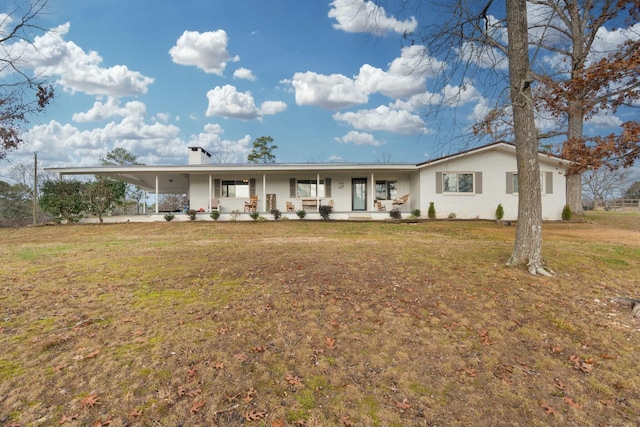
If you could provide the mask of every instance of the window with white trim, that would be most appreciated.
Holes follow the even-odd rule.
[[[474,173],[454,173],[446,172],[442,174],[442,193],[474,193]]]
[[[249,180],[222,180],[222,192],[221,197],[228,198],[246,198],[250,197],[250,189]]]
[[[320,180],[318,184],[318,180],[296,180],[296,195],[298,198],[313,197],[325,197],[325,180]]]
[[[393,200],[398,198],[398,180],[376,180],[376,200]]]
[[[515,194],[519,193],[518,174],[513,172],[512,177],[512,184],[511,182],[512,188],[512,193]],[[540,176],[540,183],[541,193],[545,195],[545,173],[541,171]]]

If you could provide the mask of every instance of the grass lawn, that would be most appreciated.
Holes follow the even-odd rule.
[[[640,322],[626,305],[610,301],[619,296],[640,298],[640,214],[589,213],[582,221],[544,224],[544,256],[556,278],[534,277],[522,270],[504,266],[514,245],[515,229],[484,221],[436,221],[415,224],[323,221],[195,222],[32,227],[0,231],[0,426],[175,426],[179,425],[340,426],[598,425],[633,426],[640,424]]]

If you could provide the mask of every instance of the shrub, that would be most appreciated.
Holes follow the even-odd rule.
[[[257,220],[260,216],[259,212],[255,211],[250,213],[250,217],[255,220]]]
[[[565,205],[563,209],[561,214],[562,220],[566,221],[570,220],[572,216],[572,212],[569,206],[570,205]]]
[[[391,218],[396,219],[398,220],[402,218],[402,216],[400,210],[397,208],[393,208],[389,213]]]
[[[168,213],[164,215],[164,219],[168,222],[172,221],[173,220],[175,216],[173,214],[169,213]]]
[[[321,219],[326,220],[328,220],[332,211],[332,210],[331,206],[325,205],[321,205],[319,208],[319,213],[321,217]]]
[[[275,220],[279,220],[281,216],[282,215],[280,210],[276,209],[274,209],[270,211],[271,215],[273,215],[274,219]]]
[[[451,212],[448,216],[449,219],[454,219],[456,218],[456,214],[453,212]]]
[[[434,202],[430,202],[428,210],[428,218],[433,219],[437,218],[436,217],[436,212]]]
[[[196,219],[197,212],[195,210],[191,209],[190,208],[187,212],[187,214],[192,222],[193,221]]]
[[[306,214],[306,211],[304,210],[298,210],[296,213],[299,218],[301,219],[305,218]]]
[[[217,221],[218,220],[220,216],[220,212],[217,210],[215,210],[210,213],[210,217],[215,221]]]
[[[502,204],[499,204],[496,209],[495,215],[497,220],[502,220],[504,216],[504,210]]]
[[[416,209],[418,208],[411,210],[411,216],[414,218],[419,218],[421,217],[421,213],[420,209]]]

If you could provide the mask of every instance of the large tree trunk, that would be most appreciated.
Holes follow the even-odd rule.
[[[584,214],[582,202],[582,175],[578,173],[571,174],[566,174],[566,203],[570,208],[572,213],[579,214]]]
[[[526,0],[506,0],[507,18],[510,91],[513,112],[519,187],[518,218],[515,246],[508,263],[509,265],[526,266],[531,274],[549,274],[545,268],[542,256],[542,208],[538,151],[538,135],[535,123],[529,76],[528,30]]]

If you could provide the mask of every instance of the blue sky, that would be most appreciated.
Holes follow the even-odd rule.
[[[368,162],[385,161],[417,163],[447,153],[456,147],[443,146],[437,132],[450,126],[444,122],[426,124],[423,113],[428,102],[442,102],[453,94],[460,95],[456,119],[469,123],[485,114],[491,102],[471,81],[462,93],[458,87],[434,88],[431,84],[434,71],[446,68],[446,64],[428,56],[421,46],[406,46],[401,34],[412,31],[434,15],[423,9],[425,16],[392,16],[391,12],[364,0],[237,0],[233,1],[209,0],[154,1],[146,0],[50,0],[40,23],[46,30],[35,39],[36,50],[18,44],[25,67],[53,82],[57,97],[46,113],[31,122],[25,145],[9,155],[12,163],[30,162],[35,150],[43,167],[95,165],[108,151],[120,146],[137,155],[143,164],[186,164],[188,146],[201,146],[225,162],[244,162],[254,139],[270,135],[279,149],[275,151],[277,162]],[[603,120],[604,127],[616,124],[610,117]]]

